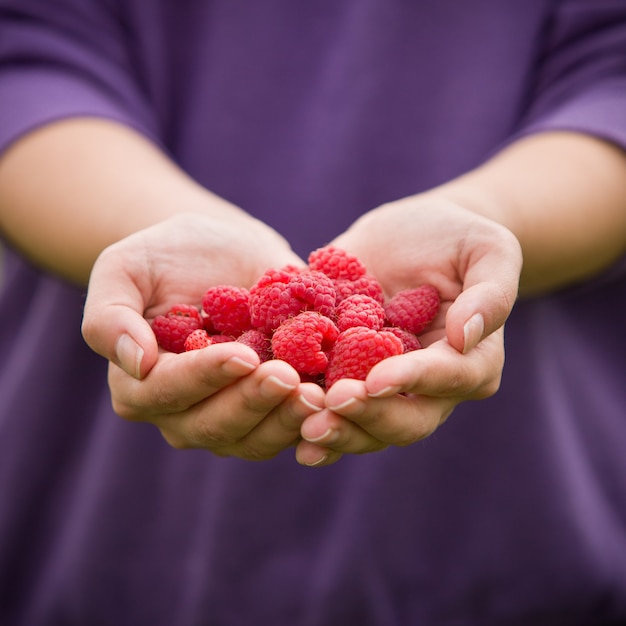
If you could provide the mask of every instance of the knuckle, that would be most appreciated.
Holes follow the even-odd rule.
[[[486,381],[476,389],[473,397],[479,400],[488,398],[496,394],[500,388],[501,384],[501,376],[497,376]]]
[[[150,399],[150,406],[151,406],[158,411],[165,413],[178,413],[188,408],[187,405],[182,403],[175,390],[171,389],[169,386],[159,385],[152,392]]]
[[[112,396],[111,401],[113,412],[126,421],[135,422],[141,421],[137,408],[133,405],[123,402],[116,398]]]
[[[503,286],[500,286],[498,290],[497,297],[497,301],[499,305],[500,311],[500,318],[506,319],[515,304],[517,296],[517,291],[506,290]]]
[[[81,325],[81,333],[83,337],[88,344],[92,341],[95,331],[95,324],[92,317],[85,314],[82,320]]]
[[[473,384],[469,382],[469,377],[467,372],[462,372],[456,371],[450,376],[446,382],[446,395],[453,397],[455,397],[467,394],[469,388],[473,388]]]
[[[237,443],[237,438],[225,428],[221,427],[213,421],[205,419],[198,419],[195,422],[189,434],[189,439],[193,447],[204,448],[214,451],[231,447]]]
[[[419,424],[415,424],[410,427],[405,429],[397,435],[394,445],[401,447],[407,447],[431,435],[437,427],[435,426],[432,427],[428,424],[423,422]]]
[[[504,355],[502,354],[499,359],[494,360],[487,369],[484,369],[481,376],[474,380],[474,384],[470,390],[468,395],[470,399],[485,399],[495,395],[501,386],[504,364]]]
[[[169,446],[177,450],[182,450],[189,449],[194,448],[189,441],[178,433],[174,433],[170,432],[160,429],[160,433]]]
[[[241,404],[241,409],[244,413],[252,415],[264,415],[272,405],[272,403],[264,401],[244,387],[241,392],[239,400]]]

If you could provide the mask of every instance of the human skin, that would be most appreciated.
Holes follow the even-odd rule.
[[[408,286],[419,267],[405,256],[420,246],[411,246],[434,213],[428,207],[448,201],[503,225],[515,235],[523,250],[523,267],[520,278],[520,295],[533,296],[589,279],[618,259],[626,250],[626,154],[613,145],[585,135],[556,132],[531,136],[514,144],[477,169],[434,190],[385,205],[365,215],[334,242],[356,254],[392,292]],[[307,419],[301,431],[305,440],[296,452],[301,463],[324,465],[338,459],[341,453],[380,449],[390,444],[404,445],[425,437],[438,427],[460,400],[489,396],[496,388],[493,377],[482,383],[477,373],[487,371],[486,362],[495,363],[500,353],[491,343],[496,339],[490,333],[503,318],[503,312],[512,307],[511,275],[507,279],[506,270],[515,271],[514,261],[503,250],[501,273],[494,273],[497,259],[494,247],[482,261],[486,270],[476,286],[465,285],[446,315],[446,336],[439,330],[430,333],[430,349],[387,360],[374,367],[365,382],[340,381],[327,393],[326,406],[333,408]],[[474,311],[481,311],[486,323],[482,343],[462,357],[449,348],[467,349],[461,330]],[[440,250],[426,235],[419,245],[426,245],[429,260]],[[460,222],[452,219],[440,227],[438,241]],[[396,393],[401,392],[414,395],[409,401]],[[473,248],[474,255],[480,259],[481,249]],[[516,247],[504,238],[504,246]],[[429,271],[422,278],[433,280]]]
[[[193,182],[154,146],[130,129],[103,120],[77,119],[52,124],[23,137],[0,159],[0,227],[8,240],[41,267],[79,284],[89,284],[83,327],[86,343],[110,361],[109,380],[114,407],[123,418],[153,422],[176,448],[197,447],[249,459],[266,459],[295,444],[297,462],[318,466],[336,462],[342,454],[372,451],[391,445],[407,445],[432,433],[461,401],[486,397],[497,391],[504,359],[503,326],[517,296],[518,280],[523,294],[541,293],[593,276],[620,256],[626,247],[626,156],[610,144],[575,133],[547,133],[519,141],[480,168],[437,189],[379,207],[360,219],[334,242],[357,255],[390,293],[428,278],[443,293],[442,313],[427,336],[425,350],[388,359],[375,367],[365,381],[341,380],[325,394],[318,386],[300,383],[296,372],[283,361],[260,363],[254,352],[239,344],[225,344],[176,356],[159,352],[147,321],[176,301],[195,302],[210,284],[225,283],[249,286],[267,267],[302,262],[277,233]],[[204,268],[190,279],[189,264]]]

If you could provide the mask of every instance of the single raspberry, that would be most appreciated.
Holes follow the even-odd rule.
[[[202,328],[198,328],[190,333],[186,338],[184,342],[184,351],[198,350],[211,345],[212,341],[208,333]]]
[[[417,350],[422,348],[421,342],[417,336],[409,331],[395,326],[384,327],[384,330],[392,333],[400,339],[403,343],[404,353],[410,352],[414,350]]]
[[[339,333],[338,329],[330,318],[313,311],[306,311],[288,319],[279,326],[273,334],[271,341],[272,350],[275,358],[283,360],[290,364],[300,375],[309,376],[325,373],[328,363],[328,355]]]
[[[202,320],[199,312],[197,308],[186,304],[178,304],[171,307],[165,315],[160,315],[156,316],[151,325],[156,338],[159,345],[165,350],[176,353],[185,352],[184,343],[187,336],[193,331],[203,326]]]
[[[328,389],[338,380],[344,378],[353,378],[359,380],[364,380],[372,367],[383,359],[403,353],[402,341],[392,333],[385,330],[378,331],[365,327],[351,327],[340,333],[330,354],[328,367],[326,371],[325,384]]]
[[[367,273],[364,265],[359,261],[357,257],[341,249],[331,245],[312,251],[308,258],[308,264],[310,269],[320,271],[333,279],[350,280],[356,280]]]
[[[335,307],[336,293],[334,286],[333,281],[322,272],[314,271],[302,272],[293,276],[288,285],[292,297],[299,301],[302,306],[301,311],[316,311],[323,315],[328,317],[332,315]]]
[[[208,289],[205,293],[202,300],[202,307],[212,327],[221,333],[236,336],[252,328],[250,317],[249,306],[250,295],[247,289],[230,285],[218,285]]]
[[[260,330],[254,329],[245,331],[235,340],[253,349],[259,356],[261,362],[269,360],[273,358],[270,336]]]
[[[376,330],[380,330],[383,326],[386,319],[384,307],[381,303],[367,295],[357,294],[349,296],[341,301],[337,306],[335,310],[336,325],[340,331],[346,330],[347,328],[355,326],[364,326]]]
[[[250,290],[250,316],[253,327],[270,334],[287,319],[305,311],[317,311],[323,315],[329,316],[333,313],[336,294],[332,280],[320,272],[305,271],[290,273],[284,270],[270,270],[266,271]]]
[[[397,326],[418,335],[431,323],[439,310],[440,304],[440,298],[438,290],[432,285],[425,284],[419,287],[401,291],[395,294],[385,306],[388,321],[393,326]]]
[[[337,294],[336,305],[346,298],[352,295],[368,295],[383,305],[385,299],[382,286],[376,278],[368,274],[364,275],[354,280],[346,279],[335,279],[334,284]]]
[[[253,327],[268,332],[272,331],[285,319],[291,314],[291,296],[287,288],[293,274],[284,270],[268,269],[250,289],[249,311]]]

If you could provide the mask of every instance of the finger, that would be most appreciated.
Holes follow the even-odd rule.
[[[329,412],[316,414],[305,420],[302,426],[301,433],[304,441],[311,445],[316,447],[318,451],[324,450],[324,454],[331,451],[337,453],[361,454],[379,451],[387,447],[390,442],[380,439],[363,429],[358,423],[333,412]],[[357,410],[359,415],[363,412],[360,406]],[[314,464],[321,464],[321,459]],[[318,457],[322,455],[320,451]]]
[[[326,397],[332,413],[346,419],[334,421],[332,432],[328,432],[317,438],[316,443],[346,453],[377,450],[389,445],[404,446],[411,444],[428,436],[446,419],[459,400],[452,398],[440,398],[410,394],[406,395],[392,394],[382,398],[370,398],[363,386],[359,389],[356,381],[344,380],[335,384]],[[319,430],[323,429],[321,425],[316,425]],[[337,392],[331,395],[333,388]]]
[[[467,352],[487,336],[503,325],[508,317],[517,298],[522,259],[520,244],[513,234],[503,227],[494,226],[499,229],[498,237],[492,237],[484,246],[476,245],[467,253],[467,258],[462,261],[467,270],[463,278],[463,290],[448,309],[446,317],[446,332],[450,344],[460,352]]]
[[[305,441],[301,441],[297,444],[295,457],[297,462],[301,465],[311,467],[323,467],[336,463],[343,455],[330,449]]]
[[[301,430],[302,437],[307,442],[316,446],[343,453],[363,453],[376,451],[384,448],[387,444],[366,431],[357,422],[345,418],[359,415],[369,401],[366,390],[362,381],[347,379],[336,382],[328,393],[338,386],[346,389],[345,394],[333,394],[330,399],[340,397],[341,404],[327,409],[311,416],[304,420]],[[329,401],[328,394],[326,400],[328,405]]]
[[[348,422],[358,428],[350,430],[344,425],[338,428],[330,443],[323,438],[319,443],[330,447],[334,450],[346,453],[382,449],[387,446],[408,446],[429,436],[444,422],[458,403],[456,398],[442,398],[409,394],[396,394],[385,398],[351,399],[336,409]],[[375,447],[371,441],[376,441]]]
[[[355,399],[337,408],[346,415],[335,414],[332,418],[319,414],[305,420],[301,431],[308,446],[299,446],[298,460],[304,464],[327,464],[330,452],[342,454],[361,454],[379,451],[391,445],[398,446],[407,446],[429,436],[448,416],[456,404],[454,400],[414,396],[397,395],[384,399]]]
[[[204,448],[218,453],[254,459],[269,458],[287,446],[292,444],[299,435],[300,420],[296,418],[297,412],[311,411],[295,393],[299,383],[299,375],[287,364],[280,361],[268,361],[246,376],[179,414],[158,417],[152,421],[159,427],[170,444],[177,448]],[[253,435],[265,420],[269,420],[268,425]]]
[[[188,409],[255,370],[259,365],[258,355],[250,348],[236,341],[211,345],[201,350],[195,350],[178,354],[161,352],[157,363],[144,380],[137,380],[115,365],[109,367],[109,384],[111,391],[114,411],[126,419],[147,421],[158,415],[177,414]]]
[[[153,331],[144,316],[146,285],[141,286],[129,273],[131,262],[115,252],[115,245],[103,251],[93,268],[83,314],[82,333],[86,342],[93,350],[118,366],[135,378],[144,378],[158,360],[158,346]]]
[[[319,386],[312,383],[305,383],[300,385],[297,391],[289,396],[258,423],[254,429],[237,443],[236,455],[251,460],[264,460],[275,456],[286,448],[296,444],[300,439],[300,428],[305,418],[324,409],[324,392]]]
[[[450,346],[446,340],[440,340],[432,344],[427,348],[388,358],[375,365],[369,373],[365,383],[368,394],[373,398],[388,397],[397,393],[409,393],[437,397],[460,398],[464,400],[486,398],[495,393],[499,387],[504,363],[503,329],[501,328],[485,339],[467,354],[462,354]],[[328,402],[332,399],[330,388]]]

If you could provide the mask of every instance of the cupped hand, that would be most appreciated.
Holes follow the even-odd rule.
[[[85,340],[92,349],[109,360],[109,384],[114,408],[123,418],[154,423],[169,443],[177,448],[202,447],[221,454],[253,459],[270,458],[297,440],[302,419],[323,406],[324,392],[315,385],[300,383],[298,374],[284,362],[274,361],[261,364],[255,352],[246,346],[235,342],[212,345],[190,353],[172,354],[159,350],[149,321],[175,303],[200,304],[204,292],[212,285],[227,284],[248,287],[268,268],[303,263],[279,235],[266,226],[244,214],[229,213],[222,218],[190,214],[181,214],[124,238],[102,252],[92,269],[85,306],[82,329]]]
[[[363,453],[379,450],[391,445],[404,446],[426,437],[442,424],[460,402],[488,397],[498,390],[504,363],[503,326],[516,300],[522,261],[520,246],[513,234],[501,225],[445,199],[412,197],[382,206],[364,215],[332,243],[356,255],[382,284],[388,297],[400,290],[428,283],[438,288],[442,302],[440,313],[421,338],[424,349],[383,360],[373,368],[365,381],[340,380],[327,391],[325,409],[306,418],[301,429],[303,441],[298,444],[295,457],[301,464],[326,465],[335,462],[343,453]]]
[[[142,420],[156,425],[167,442],[175,448],[201,448],[222,456],[235,456],[249,460],[265,460],[273,457],[300,439],[300,429],[303,419],[324,406],[324,391],[314,383],[301,383],[298,373],[284,361],[274,360],[259,364],[256,353],[242,344],[231,342],[218,344],[180,354],[164,354],[143,380],[137,380],[112,363],[109,369],[109,383],[112,390],[113,406],[117,414],[130,420]]]

